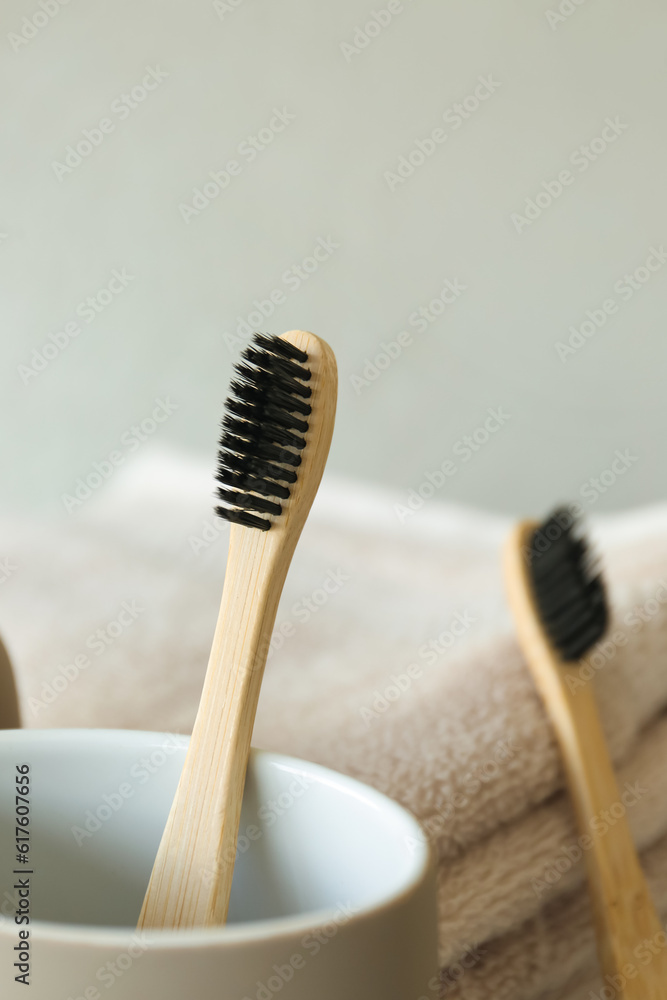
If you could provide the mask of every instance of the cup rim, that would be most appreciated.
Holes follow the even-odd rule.
[[[43,941],[123,947],[129,939],[139,936],[153,949],[225,947],[265,940],[287,940],[335,922],[339,907],[327,907],[302,914],[290,915],[218,927],[187,930],[140,930],[130,927],[113,927],[31,920],[32,932]],[[252,758],[265,758],[289,770],[308,771],[322,784],[337,788],[365,801],[374,809],[392,813],[413,830],[414,850],[414,863],[404,883],[382,898],[363,906],[345,921],[346,927],[378,917],[385,911],[401,905],[416,893],[434,870],[434,857],[430,843],[416,817],[401,805],[373,787],[327,767],[285,754],[252,747]],[[160,746],[165,739],[179,739],[186,748],[190,736],[166,732],[126,729],[56,728],[50,729],[0,730],[0,750],[5,742],[17,748],[17,740],[45,743],[61,740],[109,745],[114,739],[132,740],[139,746]],[[4,931],[0,923],[0,938]]]

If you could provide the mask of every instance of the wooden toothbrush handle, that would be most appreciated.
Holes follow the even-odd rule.
[[[619,790],[600,723],[592,680],[570,690],[566,675],[561,706],[552,705],[552,715],[568,776],[590,883],[600,962],[605,975],[611,977],[619,995],[628,1000],[665,1000],[667,996],[667,941],[640,865],[626,814],[647,790],[636,785]]]
[[[248,755],[267,653],[279,599],[292,552],[275,546],[276,534],[235,526],[231,528],[227,568],[220,612],[198,713],[180,781],[156,858],[139,922],[139,928],[167,928],[207,926],[225,923],[228,910]]]
[[[626,813],[632,805],[626,791],[620,793],[600,723],[592,681],[579,684],[578,663],[565,664],[556,654],[543,631],[533,594],[526,554],[530,551],[530,539],[536,526],[529,521],[518,525],[505,548],[505,574],[509,601],[515,620],[519,641],[555,731],[563,759],[581,837],[588,837],[583,846],[592,900],[600,965],[616,995],[627,1000],[667,1000],[667,942],[637,856]]]

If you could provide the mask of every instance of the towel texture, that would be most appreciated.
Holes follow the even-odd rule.
[[[354,775],[398,800],[421,819],[438,855],[441,995],[469,1000],[582,999],[600,989],[582,853],[552,732],[514,639],[501,578],[500,547],[510,521],[430,501],[407,515],[402,496],[325,479],[294,561],[279,610],[254,736],[254,744],[294,754]],[[47,525],[0,519],[0,550],[17,568],[0,590],[0,628],[15,662],[25,725],[134,727],[188,732],[194,719],[224,576],[227,528],[210,513],[211,476],[198,465],[155,453],[142,456],[61,523]],[[594,521],[594,538],[604,553],[615,619],[610,638],[575,683],[595,683],[603,722],[617,770],[622,796],[608,824],[627,812],[658,907],[667,916],[667,546],[667,509],[656,508]],[[424,983],[424,998],[438,995]]]

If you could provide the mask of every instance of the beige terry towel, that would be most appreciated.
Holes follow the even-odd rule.
[[[499,547],[510,522],[431,501],[412,516],[395,507],[403,497],[325,480],[290,574],[279,612],[253,742],[310,759],[361,778],[404,804],[424,822],[439,857],[439,913],[443,995],[471,1000],[529,1000],[543,996],[581,1000],[600,988],[580,849],[553,736],[513,637],[500,574]],[[143,455],[63,524],[42,526],[0,520],[0,552],[19,567],[0,593],[0,625],[17,665],[26,726],[125,726],[187,732],[194,718],[224,574],[226,528],[209,513],[209,472],[169,457]],[[658,905],[667,915],[667,586],[667,509],[655,508],[595,522],[596,540],[604,551],[615,614],[614,639],[591,667],[624,801]],[[60,680],[81,653],[90,661],[65,684]],[[124,604],[126,628],[113,627]],[[435,1000],[436,993],[425,983],[423,996]]]

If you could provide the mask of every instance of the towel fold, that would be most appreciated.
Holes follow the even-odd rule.
[[[254,734],[254,744],[306,758],[358,777],[401,802],[421,819],[438,856],[441,994],[466,1000],[529,1000],[544,996],[579,1000],[600,989],[582,853],[553,734],[513,636],[501,579],[500,546],[511,522],[432,501],[410,516],[390,492],[325,480],[300,544],[280,606]],[[46,525],[0,519],[0,552],[19,567],[0,592],[0,629],[15,660],[26,726],[116,726],[189,732],[196,710],[224,575],[227,528],[209,513],[210,476],[196,464],[156,453],[143,455],[64,522]],[[667,583],[667,507],[596,519],[593,536],[604,554],[614,618],[609,640],[573,682],[594,685],[622,793],[616,812],[628,815],[660,912],[667,914]]]

